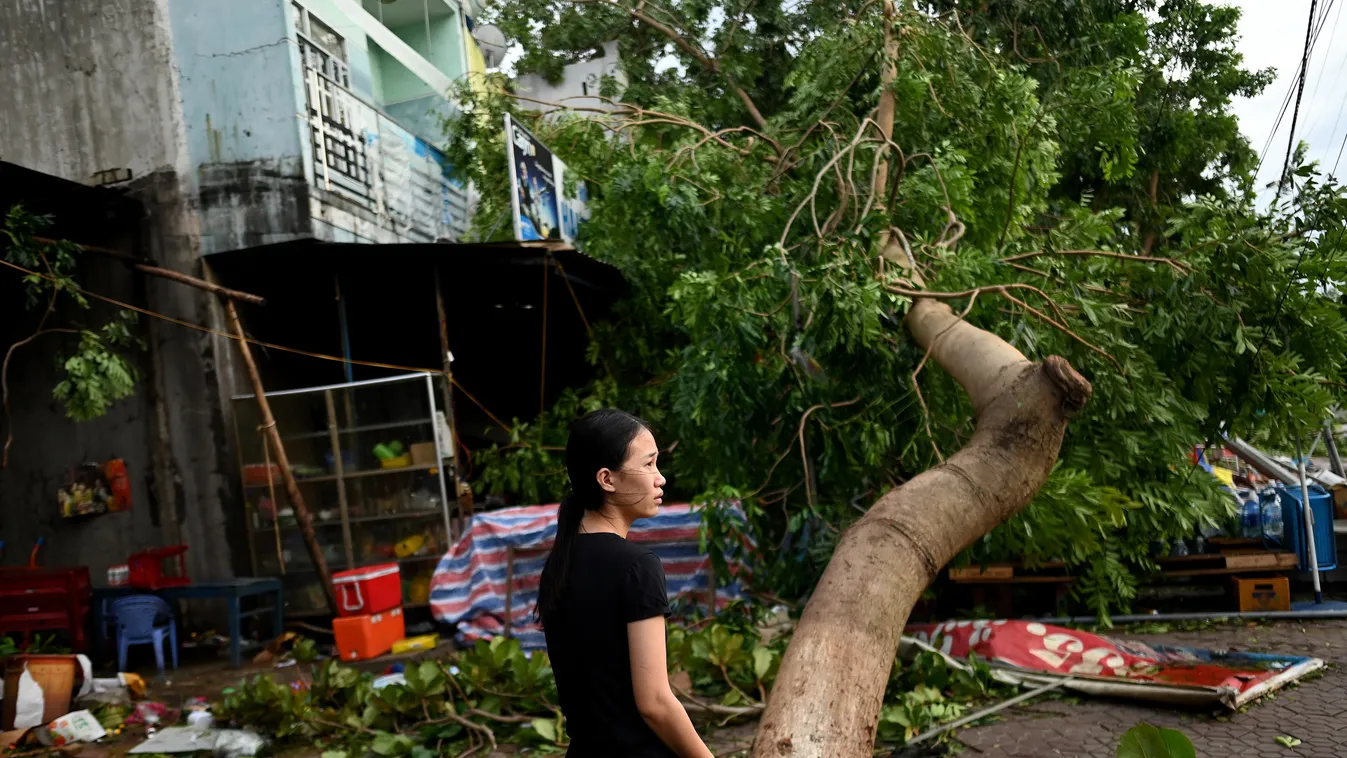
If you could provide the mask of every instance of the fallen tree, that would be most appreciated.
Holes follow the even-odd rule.
[[[1245,72],[1227,47],[1238,12],[1184,0],[1154,4],[1154,22],[1132,4],[1099,0],[1067,12],[1051,1],[960,12],[955,3],[650,3],[619,0],[512,0],[497,20],[524,45],[520,67],[548,74],[617,38],[628,87],[618,100],[611,81],[588,103],[539,103],[496,83],[449,130],[455,166],[485,189],[477,227],[484,238],[508,228],[501,113],[527,121],[590,185],[593,215],[582,240],[588,253],[622,266],[635,290],[608,324],[596,324],[593,357],[602,379],[548,411],[551,427],[515,423],[514,444],[485,459],[484,486],[541,502],[555,493],[560,420],[597,403],[618,404],[648,416],[672,443],[673,485],[706,499],[737,498],[766,537],[754,579],[809,600],[768,702],[755,750],[759,756],[869,756],[888,673],[906,616],[939,570],[952,559],[1062,558],[1080,574],[1077,597],[1098,610],[1126,606],[1153,539],[1184,536],[1227,513],[1213,483],[1182,468],[1191,445],[1233,427],[1276,438],[1334,405],[1344,377],[1333,359],[1347,347],[1342,309],[1322,288],[1342,278],[1343,192],[1298,156],[1290,162],[1288,200],[1261,214],[1251,204],[1253,155],[1227,110],[1231,95],[1257,91],[1267,76]],[[1184,77],[1166,76],[1167,60],[1183,61]],[[546,119],[525,109],[540,105],[557,109]]]

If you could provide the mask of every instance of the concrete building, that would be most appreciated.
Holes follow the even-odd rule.
[[[528,74],[515,77],[515,90],[517,94],[530,100],[521,101],[522,107],[547,113],[557,109],[557,103],[572,107],[595,108],[611,112],[615,107],[612,103],[599,97],[606,78],[613,79],[619,92],[626,86],[627,80],[619,65],[617,41],[611,41],[603,45],[602,54],[564,67],[561,80],[553,85],[537,74]]]
[[[449,179],[445,157],[433,146],[443,138],[441,119],[452,107],[444,97],[477,59],[464,17],[479,8],[470,0],[62,0],[0,0],[0,160],[6,180],[29,176],[17,167],[73,182],[105,185],[133,202],[118,207],[115,234],[120,248],[202,279],[214,276],[213,256],[280,243],[368,244],[372,253],[392,244],[457,241],[468,225],[467,191]],[[146,547],[187,541],[189,574],[202,580],[233,575],[243,546],[228,536],[236,519],[237,485],[227,398],[240,389],[229,340],[150,319],[143,396],[103,419],[74,426],[50,400],[52,372],[34,368],[53,359],[51,351],[27,355],[10,378],[14,396],[27,399],[14,420],[29,436],[0,477],[0,527],[13,561],[43,535],[53,563],[84,558],[97,573],[109,561]],[[135,529],[53,523],[55,493],[81,458],[119,456],[132,460],[137,501],[153,507],[137,515]],[[173,318],[225,331],[216,302],[199,292],[162,280],[131,281],[115,267],[86,271],[102,289]],[[59,185],[69,203],[58,223],[63,230],[78,222],[86,196]],[[23,338],[23,309],[12,299],[5,306],[7,337]],[[37,185],[13,186],[9,196],[32,205]],[[83,234],[79,241],[97,243],[102,235]],[[155,530],[140,523],[152,510]]]

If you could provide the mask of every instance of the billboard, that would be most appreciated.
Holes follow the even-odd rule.
[[[506,114],[507,162],[511,184],[512,210],[515,238],[520,241],[562,240],[573,243],[582,224],[589,218],[587,189],[582,181],[577,183],[573,197],[563,197],[565,165],[528,131]]]

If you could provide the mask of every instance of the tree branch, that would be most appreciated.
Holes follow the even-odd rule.
[[[652,18],[639,8],[629,8],[614,0],[567,0],[575,4],[602,4],[622,12],[660,32],[686,53],[695,59],[711,72],[724,76],[731,89],[741,101],[760,130],[768,129],[767,121],[746,91],[737,83],[733,77],[721,69],[718,62],[671,27]],[[773,147],[779,157],[783,152],[781,145],[771,138],[765,138]]]
[[[1146,263],[1157,263],[1168,265],[1180,274],[1190,274],[1193,268],[1187,263],[1171,258],[1157,257],[1145,255],[1135,255],[1117,252],[1094,250],[1040,250],[1006,257],[999,260],[1006,263],[1047,255],[1060,255],[1102,257]]]
[[[8,464],[8,454],[14,439],[13,424],[10,415],[9,405],[8,370],[13,353],[16,349],[33,341],[44,334],[61,333],[67,333],[78,334],[80,330],[61,328],[44,329],[43,327],[50,312],[51,306],[44,315],[36,331],[28,337],[13,344],[8,348],[3,363],[0,367],[0,398],[3,398],[3,412],[6,429],[6,438],[3,449],[0,453],[0,470],[6,469]]]

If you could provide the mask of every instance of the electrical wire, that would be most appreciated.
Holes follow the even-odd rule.
[[[1292,96],[1296,89],[1295,83],[1302,74],[1308,56],[1302,56],[1302,62],[1298,64],[1292,75],[1293,83],[1287,90],[1272,128],[1269,133],[1263,148],[1259,153],[1259,160],[1254,171],[1255,176],[1259,173],[1287,111],[1291,104]],[[1326,20],[1327,9],[1331,9],[1336,0],[1330,0],[1323,17],[1315,29],[1310,46],[1311,51],[1316,44],[1323,27],[1323,20]]]
[[[1288,144],[1274,202],[1279,198],[1284,186],[1289,165],[1295,145],[1295,132],[1302,100],[1308,66],[1314,44],[1317,39],[1315,32],[1315,11],[1317,4],[1317,0],[1311,0],[1304,50],[1298,83],[1295,105],[1292,112],[1292,119],[1288,136]]]
[[[260,347],[322,360],[409,372],[445,375],[443,368],[418,367],[349,358],[320,353],[263,341],[244,336],[243,341]],[[62,282],[62,288],[111,305],[215,336],[239,341],[238,336],[127,303]],[[502,421],[456,379],[450,378],[451,383],[482,411],[494,423],[507,432],[513,431],[511,426]],[[0,258],[0,264],[25,274],[56,282],[55,277],[20,266]]]

